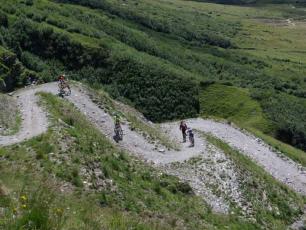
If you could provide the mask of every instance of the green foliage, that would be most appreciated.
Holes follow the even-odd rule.
[[[32,52],[37,55],[47,58],[56,58],[60,60],[67,65],[68,68],[80,68],[87,65],[91,64],[93,66],[103,65],[103,61],[107,55],[106,52],[102,48],[98,49],[89,49],[83,46],[79,43],[71,40],[67,35],[54,32],[54,30],[50,27],[41,27],[37,28],[37,25],[29,20],[22,18],[14,24],[12,29],[12,33],[16,41],[20,44],[21,48],[28,50]]]
[[[20,60],[24,66],[32,71],[23,71],[20,65],[0,65],[0,83],[9,85],[1,88],[11,90],[26,83],[26,78],[38,78],[43,82],[54,80],[57,74],[67,71],[73,79],[85,81],[97,86],[103,86],[113,97],[128,101],[152,120],[159,121],[197,116],[200,109],[198,84],[215,83],[243,88],[265,90],[277,95],[280,91],[286,95],[293,95],[297,98],[305,98],[306,94],[304,77],[306,73],[306,69],[303,64],[305,60],[300,51],[304,48],[303,35],[303,26],[288,32],[286,28],[271,28],[263,23],[258,23],[257,20],[276,20],[284,21],[289,18],[296,20],[303,20],[303,7],[294,9],[287,5],[267,6],[267,9],[259,7],[238,7],[201,3],[190,1],[157,1],[141,0],[137,2],[115,0],[97,1],[69,0],[51,1],[47,0],[33,1],[30,6],[24,1],[11,0],[0,5],[3,15],[8,21],[7,27],[0,27],[0,44],[14,51],[16,63]],[[260,115],[260,108],[243,96],[248,102],[234,105],[232,110],[227,107],[228,112],[237,114],[223,116],[266,132],[275,124],[267,114],[267,110],[263,110],[264,116]],[[305,131],[303,126],[290,128],[290,135],[300,136]],[[205,115],[220,116],[207,106]],[[16,70],[14,76],[6,77],[13,66]],[[303,148],[302,144],[289,140],[288,143]],[[281,136],[287,134],[283,132],[274,136],[282,140]],[[217,97],[221,102],[216,104],[222,105],[224,99]],[[291,107],[298,114],[300,109]],[[276,103],[271,103],[270,106],[277,108]],[[231,98],[231,93],[223,95]],[[293,40],[296,46],[291,46]],[[275,45],[276,49],[270,45]]]
[[[134,103],[136,108],[139,108],[142,113],[151,120],[156,121],[193,116],[197,114],[199,108],[197,95],[198,93],[198,89],[194,82],[190,79],[186,79],[178,73],[168,69],[166,65],[158,66],[156,62],[138,64],[136,60],[130,60],[130,57],[126,56],[116,57],[116,72],[111,77],[115,84],[120,95],[129,99]]]
[[[191,28],[183,27],[176,18],[173,13],[166,12],[161,8],[157,6],[152,6],[161,11],[159,13],[167,18],[163,20],[161,17],[157,17],[153,14],[144,14],[138,4],[131,5],[131,8],[129,9],[116,4],[121,1],[99,1],[91,0],[87,1],[83,0],[57,0],[58,2],[78,4],[88,6],[95,8],[99,8],[107,11],[112,14],[116,15],[124,19],[135,21],[143,26],[144,26],[155,31],[164,33],[168,34],[172,33],[188,42],[199,46],[206,45],[220,46],[218,47],[228,48],[232,46],[230,40],[224,38],[212,30],[201,28]],[[205,15],[206,19],[210,17]]]
[[[252,96],[258,100],[259,100],[265,112],[276,128],[275,134],[277,138],[285,142],[298,147],[306,151],[306,119],[304,115],[306,112],[306,100],[283,94],[273,94],[273,92],[256,90]]]
[[[41,183],[37,188],[32,187],[23,188],[17,193],[17,197],[13,197],[6,194],[1,200],[7,199],[11,200],[7,203],[2,202],[0,206],[6,211],[3,221],[0,221],[0,227],[10,230],[19,229],[44,229],[48,230],[55,229],[61,229],[63,224],[65,220],[64,211],[55,193],[54,188],[49,185],[45,183]],[[57,207],[53,207],[56,202]]]
[[[279,139],[294,146],[304,149],[303,144],[306,140],[303,140],[304,132],[303,125],[304,120],[303,111],[305,103],[303,99],[298,99],[292,96],[290,97],[284,94],[277,94],[277,98],[272,91],[254,89],[250,92],[246,90],[230,86],[214,84],[209,82],[202,86],[200,97],[200,105],[201,109],[200,114],[203,116],[212,116],[218,118],[223,118],[233,122],[253,133],[278,150],[288,156],[292,159],[304,165],[306,164],[306,153],[278,141],[270,136],[275,136]],[[297,129],[298,125],[302,128]],[[298,112],[296,113],[298,107]]]
[[[14,100],[8,96],[0,94],[0,135],[11,135],[17,132],[20,126],[21,120],[19,112],[17,108],[17,104],[15,100]]]
[[[234,122],[244,127],[255,127],[263,131],[270,131],[272,127],[271,126],[266,119],[261,107],[259,103],[252,98],[247,90],[242,89],[230,86],[214,84],[207,87],[202,88],[200,96],[200,104],[201,110],[200,114],[204,116],[212,116],[226,119]]]
[[[234,216],[225,216],[213,214],[201,199],[193,195],[188,184],[180,182],[177,178],[163,174],[131,157],[114,146],[97,130],[69,103],[49,94],[41,94],[45,105],[48,109],[53,122],[52,127],[46,134],[15,146],[0,149],[0,156],[3,160],[0,169],[0,186],[4,182],[12,192],[4,197],[0,195],[0,207],[5,209],[5,218],[0,218],[0,227],[7,229],[17,229],[21,226],[35,225],[36,229],[67,229],[71,228],[82,229],[123,229],[127,226],[134,229],[168,229],[178,227],[183,227],[193,229],[223,229],[226,225],[231,229],[257,229],[260,225]],[[288,195],[284,196],[283,193],[272,193],[273,203],[279,205],[281,214],[286,212],[286,216],[281,216],[284,220],[278,223],[271,217],[276,226],[282,226],[282,223],[289,221],[296,213],[292,208],[286,205],[289,197],[293,204],[301,201],[288,190]],[[84,189],[82,181],[86,180],[94,185],[97,178],[93,175],[88,177],[80,172],[85,169],[101,169],[102,173],[99,178],[105,181],[113,181],[100,192],[94,188]],[[61,193],[47,185],[52,182],[58,187],[68,183],[76,192]],[[23,208],[24,201],[18,201],[24,193],[28,199],[27,207]],[[260,169],[253,177],[266,181]],[[268,214],[259,212],[258,221],[264,220]],[[271,178],[268,188],[279,188]],[[13,218],[14,207],[18,207],[18,218]],[[26,183],[26,190],[17,187],[23,185],[22,181]],[[44,157],[36,159],[37,153],[41,153]],[[250,183],[250,189],[255,184]],[[69,122],[70,126],[62,123]],[[279,204],[284,204],[282,209]],[[282,199],[278,199],[281,194]]]
[[[15,54],[11,52],[6,49],[1,50],[2,47],[0,45],[0,90],[3,91],[10,91],[14,89],[15,87],[19,87],[26,84],[28,79],[30,78],[34,78],[36,77],[36,73],[25,68],[21,62],[20,62]]]
[[[78,113],[73,106],[49,94],[41,94],[49,110],[56,121],[60,118],[63,121],[72,120],[72,127],[67,127],[61,131],[65,137],[65,143],[72,143],[67,146],[65,152],[77,156],[80,160],[66,163],[67,159],[62,165],[55,164],[51,167],[47,159],[41,162],[49,172],[59,172],[60,168],[64,166],[64,172],[71,172],[72,177],[86,179],[80,173],[80,168],[88,168],[92,170],[93,165],[101,167],[103,174],[99,178],[113,182],[97,194],[100,206],[114,209],[124,210],[131,214],[142,215],[146,218],[147,212],[154,216],[162,214],[164,227],[170,226],[171,221],[183,221],[184,225],[190,228],[195,228],[199,226],[206,227],[206,222],[210,222],[210,217],[230,223],[230,220],[207,212],[206,205],[191,193],[191,188],[187,184],[180,182],[177,178],[162,174],[132,158],[109,143],[107,139],[86,120],[85,117]],[[40,140],[47,140],[52,143],[57,141],[56,133],[51,132]],[[53,149],[53,156],[64,154],[61,149]],[[28,142],[28,146],[37,145],[32,142]],[[70,181],[70,178],[60,177],[60,178]],[[92,178],[94,185],[97,178]],[[155,225],[159,222],[154,220]],[[118,224],[114,218],[114,223]]]
[[[36,72],[41,72],[48,68],[48,67],[41,59],[29,52],[25,51],[26,52],[22,52],[20,59],[24,66],[29,69]]]
[[[252,5],[259,4],[257,5],[266,4],[301,4],[306,3],[305,0],[195,0],[193,1],[211,2],[222,4],[227,4],[244,5]]]
[[[105,84],[110,83],[112,87],[116,87],[116,92],[134,102],[135,106],[141,110],[147,117],[153,120],[158,121],[195,115],[198,111],[197,92],[196,84],[188,79],[184,79],[178,71],[172,69],[165,64],[161,65],[161,63],[153,59],[151,62],[145,61],[136,56],[128,50],[124,53],[119,53],[110,54],[103,49],[98,49],[86,48],[80,42],[75,42],[67,36],[56,33],[53,29],[46,27],[37,28],[34,23],[28,20],[21,20],[14,24],[13,31],[14,37],[21,47],[46,58],[57,58],[67,65],[67,67],[77,69],[89,65],[93,67],[104,67],[106,63],[108,64],[103,73],[107,73],[107,79],[101,78],[99,69],[93,69],[92,78],[99,83]],[[22,57],[27,65],[32,69],[37,68],[37,61],[34,59],[32,66],[29,63],[30,56],[25,53]],[[88,70],[85,75],[89,75]],[[107,60],[105,58],[110,55]],[[81,74],[85,71],[81,70]],[[78,76],[75,78],[83,78]]]

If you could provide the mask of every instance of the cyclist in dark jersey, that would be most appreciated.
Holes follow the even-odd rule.
[[[180,129],[182,132],[183,140],[184,144],[186,142],[186,138],[187,134],[186,135],[187,127],[187,126],[185,122],[183,121],[181,121],[180,125]]]

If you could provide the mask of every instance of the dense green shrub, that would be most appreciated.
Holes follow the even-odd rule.
[[[275,136],[279,139],[285,142],[302,149],[306,151],[306,100],[292,96],[287,95],[282,93],[278,94],[272,91],[267,91],[255,89],[257,90],[253,92],[253,98],[259,100],[263,108],[269,119],[273,122],[275,127],[276,127]]]
[[[198,93],[196,84],[185,76],[173,69],[173,70],[167,65],[143,55],[135,56],[130,50],[120,51],[113,47],[112,54],[108,48],[95,48],[86,47],[82,44],[73,40],[67,35],[58,33],[49,27],[41,27],[27,19],[17,20],[13,26],[12,31],[12,35],[21,48],[31,52],[46,59],[55,58],[61,61],[66,67],[74,72],[80,69],[80,74],[73,75],[78,79],[82,79],[83,77],[92,83],[110,84],[109,89],[115,89],[114,92],[118,92],[119,96],[127,98],[150,119],[155,121],[159,121],[190,116],[194,116],[199,112]],[[36,71],[42,71],[44,67],[41,63],[27,52],[23,52],[21,58],[25,63],[27,67]],[[87,73],[83,69],[87,70],[91,68],[92,73]]]
[[[120,57],[112,57],[112,62],[116,63],[114,67],[116,71],[113,71],[109,73],[110,78],[117,88],[121,96],[128,98],[135,104],[136,108],[140,109],[148,118],[155,121],[194,116],[198,113],[199,109],[198,96],[198,86],[190,79],[177,76],[178,74],[168,69],[166,65],[162,66],[158,66],[156,62],[148,63],[144,62],[140,63],[127,56],[122,56]]]
[[[36,72],[41,72],[48,68],[46,64],[38,57],[26,51],[24,52],[22,52],[21,59],[20,59],[24,66],[31,70],[35,71]]]
[[[166,17],[161,18],[155,17],[151,15],[138,13],[137,11],[127,10],[124,8],[116,7],[116,4],[112,4],[108,1],[86,0],[57,0],[57,2],[78,4],[95,8],[99,8],[104,10],[112,14],[125,19],[131,20],[149,29],[159,32],[169,34],[174,34],[179,37],[187,41],[200,46],[207,45],[218,46],[224,48],[228,48],[233,46],[230,40],[224,37],[217,34],[212,30],[203,30],[203,29],[198,32],[195,28],[187,29],[180,24],[175,21],[177,21],[175,17],[165,18]]]
[[[52,80],[61,72],[68,72],[71,78],[86,81],[96,86],[103,86],[113,96],[130,102],[140,110],[149,118],[157,121],[188,116],[195,116],[199,111],[197,85],[205,87],[213,83],[218,83],[269,92],[276,101],[279,93],[294,99],[305,98],[306,81],[303,77],[306,69],[286,57],[274,58],[260,58],[241,49],[231,49],[235,46],[230,39],[235,38],[241,27],[240,23],[221,17],[213,12],[207,12],[189,7],[181,8],[168,1],[155,3],[145,0],[134,1],[108,0],[76,0],[34,1],[28,6],[25,0],[12,3],[3,2],[0,7],[4,23],[0,28],[0,44],[15,53],[15,64],[19,59],[28,71],[18,65],[0,65],[1,81],[9,83],[11,89],[24,83],[27,77],[38,76],[45,82]],[[301,147],[303,128],[294,123],[283,122],[285,129],[279,125],[275,135],[287,142]],[[281,113],[277,102],[268,105],[261,103],[267,116],[277,124],[281,118],[271,114]],[[306,114],[297,107],[291,106],[289,113]],[[88,7],[81,7],[70,4],[59,4],[55,2],[79,4]],[[279,102],[285,106],[290,102]],[[258,97],[259,102],[266,100]],[[285,71],[283,65],[289,66]],[[144,11],[147,6],[150,10]],[[294,135],[298,136],[291,140]],[[5,22],[9,18],[9,23]]]
[[[82,67],[87,65],[98,66],[103,66],[103,65],[108,54],[107,50],[101,47],[95,49],[91,48],[87,48],[81,45],[81,44],[70,39],[67,35],[59,33],[55,33],[51,27],[39,27],[38,29],[36,24],[27,19],[21,19],[16,22],[13,26],[12,33],[15,39],[19,44],[21,48],[27,50],[45,58],[56,58],[62,61],[69,68],[78,69]]]
[[[20,86],[24,84],[25,84],[26,80],[29,76],[30,72],[26,72],[21,62],[17,59],[16,55],[10,52],[5,52],[0,55],[0,75],[2,75],[1,80],[1,84],[0,89],[4,91],[8,91],[13,90],[16,86]]]

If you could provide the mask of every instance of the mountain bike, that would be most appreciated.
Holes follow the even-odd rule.
[[[123,140],[123,131],[121,127],[121,125],[115,125],[114,132],[115,134],[114,139],[117,143],[118,142]]]
[[[70,96],[71,94],[71,90],[67,82],[59,82],[58,84],[59,92],[59,96],[63,97],[66,96]]]

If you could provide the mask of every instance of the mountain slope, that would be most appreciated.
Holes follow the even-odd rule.
[[[301,0],[295,1],[297,0],[206,0],[208,1],[202,0],[196,0],[194,1],[207,2],[212,2],[222,4],[232,4],[243,5],[268,4],[294,4],[298,5],[301,4],[305,4],[306,2],[305,0]]]
[[[76,111],[73,106],[48,94],[40,94],[51,115],[51,126],[47,133],[16,146],[1,149],[1,155],[4,160],[2,171],[11,177],[10,170],[11,164],[15,164],[19,173],[26,172],[26,175],[36,175],[38,182],[42,170],[48,172],[44,180],[48,182],[43,187],[55,183],[60,189],[61,196],[69,196],[73,201],[76,193],[91,194],[93,201],[82,197],[82,202],[96,206],[97,202],[111,209],[119,205],[119,210],[126,209],[128,215],[141,215],[146,218],[139,223],[139,219],[135,216],[135,220],[126,222],[132,226],[150,226],[150,222],[154,223],[152,229],[169,226],[171,218],[174,222],[171,226],[179,229],[184,226],[191,229],[216,227],[221,228],[237,226],[241,229],[247,228],[256,228],[264,223],[265,227],[278,229],[291,223],[300,213],[303,201],[300,197],[265,173],[249,159],[240,154],[252,154],[256,162],[256,147],[267,152],[260,157],[274,155],[274,167],[279,161],[288,167],[296,167],[292,162],[282,159],[262,144],[231,127],[224,124],[200,120],[187,121],[191,126],[209,132],[226,141],[232,146],[239,148],[239,143],[230,139],[244,137],[244,143],[251,149],[244,149],[239,153],[230,153],[224,149],[229,158],[217,157],[225,154],[218,147],[214,147],[201,137],[200,132],[196,138],[196,149],[191,149],[181,145],[182,151],[176,152],[167,149],[163,154],[156,150],[145,130],[134,130],[128,119],[123,127],[125,135],[120,147],[130,152],[141,156],[146,160],[153,161],[162,165],[161,169],[180,178],[189,183],[197,194],[216,210],[214,206],[225,210],[229,208],[234,216],[245,216],[239,220],[232,217],[223,217],[205,211],[205,203],[197,201],[198,198],[190,194],[191,188],[186,184],[179,184],[162,173],[158,173],[121,152],[108,141],[112,139],[112,128],[113,122],[110,116],[114,110],[112,103],[105,103],[108,99],[104,97],[103,103],[96,96],[79,86],[73,88],[73,95],[67,98],[80,110]],[[13,226],[31,221],[38,223],[34,216],[27,216],[28,211],[38,208],[53,215],[53,210],[43,206],[38,207],[33,199],[30,204],[22,199],[19,204],[10,203],[3,206],[5,210],[13,205],[19,205],[16,211],[19,218],[12,222]],[[49,84],[20,91],[19,95],[25,93],[33,95],[38,91],[57,93],[56,84]],[[63,211],[71,221],[63,221],[60,228],[68,227],[70,223],[76,224],[76,220],[71,219],[74,212],[77,217],[80,213],[75,204],[71,204],[71,209]],[[190,171],[194,164],[201,165],[204,174],[210,166],[216,177],[205,176],[206,180],[200,176],[200,167],[197,173]],[[177,143],[180,134],[175,124],[165,124],[166,128]],[[299,192],[297,176],[291,171],[292,177],[288,184]],[[94,214],[92,220],[80,219],[81,223],[97,226],[103,226],[93,221],[98,217]],[[19,192],[37,200],[30,185],[25,185],[29,190]],[[282,180],[279,169],[285,167],[278,167],[278,174],[274,174],[268,166],[264,168],[278,179]],[[207,154],[211,154],[210,163],[202,165],[201,160],[206,158]],[[57,199],[50,201],[53,205],[58,205],[62,211],[67,203],[59,205]],[[2,184],[16,190],[9,181],[1,178]],[[161,212],[165,215],[162,221],[156,220],[155,216]],[[6,221],[11,219],[9,210],[2,226],[9,226]],[[81,111],[95,126],[90,125],[78,111]],[[257,194],[265,197],[262,202],[251,194]],[[13,199],[13,193],[9,193],[2,199]],[[230,188],[215,185],[233,183]],[[34,129],[40,123],[32,119]],[[33,167],[27,169],[24,162],[28,162]],[[188,202],[199,202],[187,208]],[[113,228],[120,227],[119,223],[114,223]],[[100,209],[96,207],[98,213],[103,212],[104,208]],[[110,139],[102,137],[100,131]],[[59,219],[55,219],[52,224],[58,223]],[[269,163],[268,159],[259,164]],[[27,203],[28,209],[21,206]],[[43,223],[51,221],[48,217]],[[147,216],[147,210],[152,214]],[[25,112],[23,116],[30,116]],[[227,165],[222,165],[225,160]],[[140,195],[135,197],[135,192]],[[211,192],[210,198],[206,197]],[[267,210],[267,205],[272,208]],[[88,211],[84,209],[87,216]],[[103,106],[102,110],[98,105]],[[182,161],[189,158],[189,161]],[[201,188],[197,187],[202,184]]]
[[[305,29],[303,22],[303,8],[293,8],[289,6],[269,5],[265,7],[244,7],[243,12],[239,6],[229,6],[225,7],[215,4],[199,3],[188,1],[151,1],[143,0],[139,2],[114,0],[100,1],[22,1],[12,0],[1,5],[1,45],[15,54],[26,70],[7,77],[7,90],[26,83],[28,78],[49,81],[62,72],[66,72],[74,79],[83,80],[100,87],[102,85],[112,96],[128,101],[152,120],[159,121],[196,116],[200,110],[199,97],[203,89],[198,87],[216,82],[223,84],[247,88],[252,92],[253,99],[259,101],[269,124],[273,127],[268,131],[259,126],[255,128],[301,149],[305,149],[305,86],[305,56],[301,51],[305,46],[303,33]],[[289,111],[279,114],[277,104],[283,107],[295,104]],[[292,116],[297,118],[285,123]],[[264,101],[272,101],[268,106]]]

